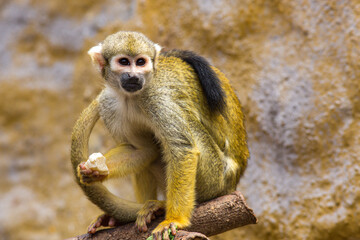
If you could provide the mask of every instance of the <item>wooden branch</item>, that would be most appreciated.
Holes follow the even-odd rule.
[[[191,221],[192,225],[184,230],[187,231],[180,230],[176,235],[175,240],[208,239],[206,236],[212,236],[232,229],[250,224],[255,224],[257,221],[252,209],[247,206],[244,198],[240,192],[236,191],[234,193],[220,197],[198,205],[193,212],[193,216]],[[132,239],[141,239],[145,240],[150,234],[151,232],[164,218],[162,217],[152,221],[149,227],[149,231],[145,233],[140,233],[136,228],[134,223],[131,223],[114,228],[102,230],[92,235],[86,234],[67,240],[86,240],[90,239],[94,240],[115,239],[131,240]]]

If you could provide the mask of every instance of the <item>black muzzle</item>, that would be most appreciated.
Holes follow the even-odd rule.
[[[142,89],[144,82],[144,81],[143,77],[141,77],[127,73],[123,73],[121,76],[121,86],[125,91],[130,92],[135,92]]]

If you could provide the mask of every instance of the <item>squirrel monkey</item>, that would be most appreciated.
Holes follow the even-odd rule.
[[[190,225],[192,212],[196,204],[233,192],[246,167],[249,156],[241,106],[227,78],[217,69],[211,66],[204,58],[189,51],[174,50],[160,54],[161,47],[151,41],[142,34],[134,32],[119,32],[109,36],[100,44],[92,48],[88,52],[94,64],[103,77],[105,87],[95,100],[83,111],[74,128],[72,136],[71,159],[77,181],[89,199],[105,212],[89,228],[89,233],[94,233],[99,226],[115,226],[113,225],[134,221],[140,231],[147,231],[147,224],[164,210],[166,218],[152,232],[154,239],[169,239],[168,230],[176,235],[176,227],[183,228]],[[88,141],[93,127],[100,117],[116,142],[116,147],[103,155],[108,171],[104,173],[86,167],[85,162],[88,157]],[[132,175],[137,203],[118,198],[107,190],[101,182],[111,178],[122,177],[128,174]],[[165,193],[166,201],[157,200],[157,191]]]

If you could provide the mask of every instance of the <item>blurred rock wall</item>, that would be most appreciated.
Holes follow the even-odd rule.
[[[100,78],[92,66],[86,51],[106,36],[119,30],[132,30],[142,32],[167,50],[173,48],[189,49],[200,53],[225,72],[235,87],[245,111],[251,157],[248,167],[239,187],[259,218],[259,224],[238,229],[212,238],[222,239],[360,239],[360,89],[360,2],[356,0],[326,0],[322,1],[306,0],[199,0],[193,1],[137,0],[72,1],[68,0],[1,0],[0,5],[0,230],[0,239],[62,239],[84,233],[87,225],[100,211],[87,200],[73,180],[69,157],[71,128],[80,112],[101,89]],[[90,145],[91,151],[105,151],[114,144],[100,124],[95,128]],[[133,199],[130,181],[126,178],[119,183],[108,183],[109,187],[118,194]]]

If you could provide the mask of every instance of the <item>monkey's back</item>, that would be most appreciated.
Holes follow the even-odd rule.
[[[239,168],[236,174],[236,182],[238,182],[246,167],[249,156],[247,145],[246,133],[244,123],[244,117],[242,112],[240,103],[233,89],[225,75],[216,68],[212,67],[220,81],[226,96],[225,101],[225,106],[223,114],[217,112],[211,111],[199,80],[193,68],[187,63],[176,57],[168,57],[160,56],[155,71],[151,88],[147,90],[149,95],[156,97],[159,102],[164,101],[165,103],[174,102],[181,111],[184,116],[191,116],[193,121],[197,121],[204,126],[206,130],[216,143],[218,147],[238,164]],[[146,99],[152,99],[151,97]]]

